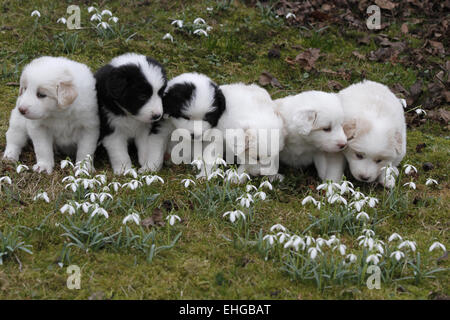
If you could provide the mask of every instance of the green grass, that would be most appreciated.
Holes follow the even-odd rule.
[[[156,299],[426,299],[431,292],[449,295],[448,271],[435,274],[435,278],[422,280],[418,285],[414,280],[382,283],[380,290],[370,290],[364,285],[352,282],[334,283],[318,289],[314,282],[291,276],[283,270],[283,261],[272,256],[267,261],[253,241],[257,241],[260,231],[267,235],[272,224],[280,223],[296,234],[301,234],[313,223],[309,215],[317,214],[310,206],[301,206],[301,201],[319,181],[311,169],[301,173],[283,167],[286,179],[268,193],[268,200],[253,205],[251,222],[233,225],[221,215],[236,208],[236,197],[244,192],[244,187],[202,184],[186,190],[180,181],[194,173],[188,166],[166,166],[159,174],[166,183],[146,186],[136,191],[122,190],[107,207],[109,219],[97,218],[87,224],[87,214],[70,221],[58,210],[73,196],[60,181],[69,172],[58,169],[50,176],[26,172],[18,174],[10,163],[0,162],[0,176],[9,175],[14,182],[0,190],[0,232],[12,243],[24,242],[33,254],[17,249],[4,258],[0,270],[0,299],[32,298],[37,299],[69,298],[84,299],[96,294],[104,298]],[[365,33],[332,25],[322,30],[309,30],[288,25],[265,9],[227,1],[208,1],[204,3],[172,1],[159,4],[151,1],[141,6],[135,0],[124,6],[118,1],[108,2],[108,7],[120,20],[112,31],[105,32],[92,27],[86,5],[81,6],[82,30],[69,30],[55,21],[65,13],[68,2],[40,1],[21,3],[6,0],[2,5],[0,40],[0,149],[4,150],[8,118],[18,93],[18,87],[9,83],[18,81],[23,66],[34,58],[43,55],[61,55],[88,64],[94,71],[118,54],[133,51],[149,55],[164,63],[170,77],[189,71],[203,72],[219,83],[256,82],[263,71],[268,71],[279,80],[283,88],[267,88],[275,98],[310,89],[329,91],[328,80],[337,80],[344,86],[366,77],[390,85],[398,82],[407,87],[415,83],[418,71],[401,65],[358,60],[351,52],[356,50],[364,54],[376,48],[374,41],[363,47],[356,40]],[[361,191],[385,200],[377,210],[376,234],[384,239],[394,232],[417,242],[418,250],[426,253],[431,242],[440,241],[448,248],[449,168],[450,141],[447,128],[429,121],[420,127],[408,130],[408,151],[404,161],[419,168],[416,191],[398,187],[396,196],[390,199],[380,186],[357,184]],[[140,213],[141,219],[149,218],[158,206],[163,209],[163,220],[169,214],[177,214],[182,219],[181,223],[148,229],[129,224],[129,230],[139,238],[125,244],[127,228],[121,222],[131,209]],[[284,59],[295,58],[299,51],[296,46],[319,48],[322,55],[316,63],[317,70],[347,70],[351,78],[312,71],[289,65]],[[190,22],[201,16],[213,28],[206,39],[170,25],[173,18]],[[66,286],[68,263],[81,266],[81,290],[69,290]],[[114,177],[105,156],[101,155],[96,161],[97,174],[104,170],[109,181],[127,182],[130,177]],[[448,259],[438,262],[430,254],[424,254],[429,268],[449,268]],[[358,235],[347,232],[344,228],[339,235],[350,249]],[[31,167],[35,159],[30,147],[22,155],[21,161]],[[281,59],[269,59],[266,53],[275,45],[281,47]],[[33,201],[33,196],[42,191],[47,191],[52,203]],[[310,235],[327,237],[325,226],[310,228]],[[91,251],[82,245],[70,245],[69,231],[83,243],[92,245]],[[431,176],[441,183],[435,187],[425,187],[425,180]],[[417,48],[423,44],[423,40],[402,36]],[[421,169],[423,162],[433,162],[434,170],[427,172]],[[151,245],[164,248],[149,259]],[[399,35],[398,26],[392,25],[385,33]],[[174,36],[174,42],[160,40],[168,31]],[[421,154],[416,152],[416,144],[427,143]],[[34,9],[40,10],[41,18],[29,17]],[[411,179],[403,176],[399,186]],[[102,242],[97,243],[87,234]],[[223,198],[224,190],[230,194]]]

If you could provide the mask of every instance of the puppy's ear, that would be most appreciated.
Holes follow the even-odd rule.
[[[363,118],[359,118],[357,119],[353,119],[345,121],[343,125],[343,129],[348,141],[349,141],[359,136],[363,135],[367,133],[371,130],[372,126],[371,122],[368,120]]]
[[[58,106],[63,109],[66,108],[72,104],[77,97],[78,95],[77,91],[73,83],[72,77],[68,71],[66,71],[63,76],[62,78],[57,85],[57,98]]]
[[[357,122],[356,119],[352,119],[345,122],[344,121],[343,128],[344,132],[347,138],[347,140],[349,140],[353,139],[356,135],[357,126]]]
[[[123,93],[127,86],[128,81],[125,75],[121,70],[120,68],[114,68],[110,73],[107,79],[106,83],[106,87],[109,95],[114,99],[116,99],[120,97]]]
[[[312,130],[317,117],[317,112],[313,110],[302,110],[294,114],[293,118],[294,122],[295,123],[298,130],[299,134],[304,135],[308,135],[311,131]]]

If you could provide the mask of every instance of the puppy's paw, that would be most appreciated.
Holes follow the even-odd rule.
[[[284,175],[277,173],[278,174],[270,175],[268,176],[269,182],[271,182],[272,183],[277,181],[281,182],[285,179]]]
[[[53,164],[44,162],[39,162],[33,166],[33,171],[40,173],[44,173],[51,174],[53,170]]]
[[[147,162],[139,169],[139,173],[154,172],[155,172],[159,171],[162,167],[162,162],[160,163],[155,163]]]
[[[5,151],[2,157],[2,160],[9,162],[18,162],[19,158],[19,154],[8,151]]]

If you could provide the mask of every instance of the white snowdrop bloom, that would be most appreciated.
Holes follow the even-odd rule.
[[[104,15],[110,15],[108,16],[112,17],[112,12],[109,10],[106,9],[102,11],[101,13],[102,17]]]
[[[138,226],[140,223],[140,219],[139,214],[135,213],[133,213],[128,215],[123,219],[122,223],[125,224],[126,224],[130,221],[132,221],[135,222]]]
[[[182,28],[183,26],[183,22],[184,24],[183,20],[173,20],[171,24],[172,25],[176,24],[179,28]]]
[[[160,176],[156,175],[147,175],[142,177],[146,184],[146,185],[150,185],[154,182],[156,181],[161,183],[164,184],[164,181]]]
[[[278,230],[284,232],[286,232],[286,228],[282,225],[280,224],[276,224],[274,225],[270,228],[271,233],[272,232],[276,231]]]
[[[375,232],[371,229],[363,229],[362,232],[366,237],[371,237],[375,236]]]
[[[29,169],[29,167],[23,164],[19,164],[16,168],[16,171],[18,174],[23,171],[28,171]]]
[[[406,256],[405,255],[402,251],[395,251],[393,252],[392,252],[390,256],[391,258],[394,257],[395,259],[395,260],[399,261]]]
[[[68,184],[65,187],[66,191],[68,189],[72,190],[72,192],[76,192],[78,188],[78,184],[76,182],[72,182]]]
[[[374,247],[375,247],[375,248],[379,253],[384,254],[384,250],[383,245],[379,242],[377,242]]]
[[[346,181],[346,180],[342,182],[340,186],[339,185],[341,195],[347,193],[354,193],[354,186],[350,181]]]
[[[416,250],[416,243],[413,241],[406,240],[402,242],[401,242],[399,246],[398,245],[398,249],[402,249],[402,248],[406,247],[410,249],[411,249],[411,251],[415,252]]]
[[[426,181],[425,185],[427,185],[427,186],[435,184],[436,186],[438,183],[438,181],[434,179],[430,178],[429,177]]]
[[[429,248],[429,252],[431,252],[438,248],[444,250],[442,251],[446,252],[446,248],[442,243],[438,242],[434,242]]]
[[[181,221],[181,218],[177,215],[173,214],[166,216],[166,220],[169,220],[169,224],[172,226],[176,223],[177,219],[179,221]]]
[[[122,184],[122,188],[127,188],[131,190],[135,190],[140,187],[142,186],[142,182],[141,182],[137,180],[132,180],[127,183]]]
[[[96,10],[96,8],[92,6],[88,7],[87,11],[88,9],[88,13],[90,13]]]
[[[326,196],[329,197],[330,197],[335,194],[335,191],[340,190],[340,185],[336,183],[329,181],[328,182],[321,184],[315,189],[320,190],[326,190]]]
[[[240,181],[251,181],[251,179],[249,175],[246,173],[244,172],[238,175],[239,182]]]
[[[416,167],[410,164],[405,164],[404,166],[405,170],[406,171],[404,171],[406,175],[409,175],[411,173],[417,173],[417,171]]]
[[[131,169],[127,169],[124,173],[124,175],[129,175],[136,179],[138,177],[138,173],[137,172],[134,168],[129,168]]]
[[[214,28],[211,26],[207,26],[206,29],[207,32],[209,32]]]
[[[312,237],[310,236],[305,236],[305,240],[306,240],[305,242],[307,247],[309,247],[314,243],[317,241]]]
[[[366,263],[374,263],[372,264],[377,265],[380,261],[380,259],[381,255],[379,254],[372,254],[368,256],[366,260]]]
[[[356,215],[356,219],[359,220],[369,221],[370,219],[369,215],[366,212],[362,211],[360,212]]]
[[[92,212],[91,216],[94,216],[98,214],[102,215],[106,218],[108,219],[109,217],[109,215],[107,211],[103,208],[99,206],[96,206],[94,210]]]
[[[311,202],[312,202],[315,206],[317,202],[312,196],[308,196],[306,197],[302,200],[301,204],[304,205]]]
[[[402,186],[407,186],[411,189],[415,189],[414,190],[416,189],[416,184],[413,182],[411,181],[406,183]]]
[[[61,18],[57,19],[57,23],[66,24],[67,20],[63,17],[59,17]]]
[[[190,186],[188,185],[192,185],[191,184],[195,186],[196,184],[193,180],[189,179],[185,179],[181,180],[181,183],[184,184],[184,187],[187,188]]]
[[[215,167],[222,166],[226,167],[227,165],[226,161],[222,158],[218,157],[214,160],[213,165]]]
[[[276,239],[276,235],[267,235],[263,237],[263,241],[266,241],[272,246],[275,242],[277,238]]]
[[[257,190],[256,186],[255,186],[251,184],[247,184],[246,187],[246,191],[247,193],[253,191],[251,190],[257,191]]]
[[[63,160],[60,162],[60,166],[62,170],[63,169],[67,167],[67,166],[71,166],[73,169],[74,165],[70,160]]]
[[[426,115],[427,113],[424,109],[418,108],[415,110],[416,114],[421,115]]]
[[[83,168],[77,168],[74,173],[74,176],[77,177],[82,175],[89,176],[90,176],[89,171]]]
[[[286,19],[295,18],[296,18],[296,15],[290,12],[288,12],[285,17]]]
[[[330,239],[326,241],[327,246],[330,247],[335,244],[339,244],[340,242],[340,240],[334,235],[333,235],[329,238]]]
[[[50,200],[47,193],[45,192],[41,192],[43,193],[39,193],[32,199],[35,201],[41,199],[48,203],[50,203]]]
[[[214,171],[209,175],[207,180],[209,181],[218,177],[220,177],[222,180],[224,177],[224,175],[223,170],[219,169],[218,169]]]
[[[174,40],[173,36],[169,33],[167,33],[163,36],[162,40],[167,40],[167,39],[171,41],[172,43]]]
[[[197,29],[193,31],[193,34],[203,35],[207,37],[208,35],[206,31],[202,29]]]
[[[95,202],[98,198],[98,194],[96,193],[90,192],[92,193],[87,193],[85,196],[85,198],[90,198],[88,199],[92,202]]]
[[[339,203],[343,203],[343,204],[347,205],[347,202],[345,198],[338,194],[333,194],[328,198],[328,202],[331,204],[335,203],[335,202]]]
[[[100,203],[102,203],[107,199],[113,200],[113,196],[110,194],[105,192],[101,192],[103,193],[98,194],[98,199]]]
[[[97,175],[95,176],[95,180],[99,182],[102,185],[106,184],[107,180],[106,175],[102,174]]]
[[[243,207],[245,207],[249,208],[252,202],[253,203],[254,201],[252,195],[248,193],[246,193],[246,194],[237,198],[236,200],[239,201],[240,205]]]
[[[88,213],[90,209],[93,205],[89,202],[84,202],[81,204],[81,208],[84,213]]]
[[[260,191],[254,194],[255,199],[256,198],[259,198],[264,201],[266,198],[266,193],[262,191]]]
[[[11,178],[7,176],[2,176],[4,177],[0,177],[0,185],[3,184],[7,184],[11,185],[12,183],[12,182]]]
[[[102,16],[100,14],[96,13],[92,15],[90,19],[90,21],[100,21],[102,20]]]
[[[108,187],[112,187],[115,192],[116,192],[123,186],[118,182],[112,182],[108,184]]]
[[[357,261],[357,256],[354,254],[349,254],[346,256],[346,260],[349,260],[349,263],[353,263]]]
[[[373,197],[366,197],[366,199],[365,199],[367,203],[370,208],[374,208],[376,206],[379,201],[377,198]]]
[[[209,11],[213,11],[213,8],[211,7],[207,7],[206,10]]]
[[[35,16],[40,17],[41,15],[39,11],[37,10],[33,10],[35,11],[32,11],[31,15],[32,17]]]
[[[268,181],[266,181],[268,180],[264,181],[260,184],[259,189],[261,189],[263,187],[270,189],[268,190],[273,190],[272,184]]]
[[[316,239],[316,247],[320,248],[321,247],[328,242],[324,241],[326,240],[320,237],[319,237],[317,238]]]
[[[365,197],[365,196],[362,192],[358,191],[355,191],[352,196],[352,197],[354,200],[358,200],[362,198],[363,200]]]
[[[110,28],[110,25],[106,22],[102,22],[98,24],[97,27],[97,29],[100,25],[103,29],[106,29]]]
[[[197,170],[201,170],[203,166],[203,161],[199,159],[195,159],[197,160],[193,160],[191,163],[191,165],[197,168]]]
[[[395,179],[399,174],[399,170],[395,167],[391,166],[393,165],[387,165],[389,166],[382,167],[381,170],[384,170],[387,177],[393,177]]]
[[[204,19],[199,17],[200,18],[196,18],[193,22],[195,24],[206,24],[205,20]]]
[[[226,181],[230,181],[232,182],[239,181],[239,176],[236,170],[232,168],[228,169],[225,172]]]
[[[281,244],[285,242],[286,239],[290,238],[290,235],[288,233],[281,231],[277,233],[278,238],[278,242]]]
[[[338,247],[338,249],[341,255],[344,256],[346,252],[346,246],[344,244],[340,244]]]
[[[308,254],[309,254],[311,259],[315,260],[315,259],[320,251],[320,249],[316,247],[310,247],[308,250]]]
[[[366,203],[366,200],[364,199],[360,199],[362,200],[355,201],[350,203],[350,206],[354,207],[357,212],[360,212]]]
[[[401,242],[402,238],[398,233],[393,233],[393,235],[392,233],[388,239],[388,242],[393,242],[391,241],[400,240]]]
[[[64,205],[60,208],[60,212],[62,213],[66,213],[66,211],[70,215],[74,214],[76,211],[77,210],[73,207],[74,206],[70,204],[66,204]]]
[[[364,237],[359,241],[359,245],[365,247],[370,248],[368,249],[372,250],[374,246],[374,242],[373,238],[369,237],[362,236]]]
[[[241,217],[245,220],[245,215],[242,211],[238,210],[234,210],[236,211],[228,211],[223,214],[223,218],[224,217],[228,215],[229,216],[229,220],[233,223]]]
[[[302,244],[302,248],[304,251],[305,245],[305,244],[302,238],[297,235],[294,235],[289,238],[289,240],[285,243],[284,248],[286,249],[291,247],[298,251],[299,249],[300,244]]]
[[[114,17],[109,18],[108,21],[112,21],[113,23],[117,23],[119,20],[119,18],[114,16]]]

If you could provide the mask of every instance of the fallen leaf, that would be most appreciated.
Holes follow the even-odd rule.
[[[352,54],[358,58],[362,60],[366,60],[366,56],[362,54],[357,51],[353,51]]]
[[[310,48],[300,53],[295,57],[295,61],[307,71],[309,71],[313,68],[315,68],[315,62],[317,61],[320,56],[320,49],[314,48]]]
[[[409,32],[408,25],[407,23],[403,23],[401,26],[401,31],[403,34],[407,34]]]
[[[343,85],[340,83],[334,80],[330,80],[329,82],[328,80],[328,86],[330,89],[330,90],[334,91],[338,91],[342,89],[343,89]]]
[[[282,86],[279,82],[273,75],[268,72],[264,71],[260,76],[259,79],[259,84],[262,86],[272,85],[274,87],[282,88]]]
[[[156,227],[157,226],[164,226],[165,222],[163,220],[163,213],[161,209],[157,208],[155,208],[153,212],[152,216],[145,219],[141,220],[141,225],[147,227],[152,226]]]
[[[397,5],[397,4],[392,2],[388,0],[375,0],[375,4],[379,6],[379,7],[383,9],[390,10],[394,9]]]

